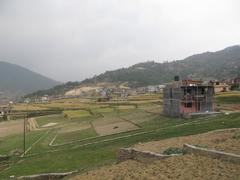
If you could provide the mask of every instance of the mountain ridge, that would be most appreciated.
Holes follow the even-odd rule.
[[[125,82],[130,79],[132,81],[132,85],[135,86],[134,79],[137,81],[136,87],[148,85],[159,84],[171,81],[174,75],[178,75],[182,78],[212,79],[216,79],[220,80],[226,78],[233,78],[238,75],[239,70],[240,72],[240,48],[239,44],[234,46],[228,47],[222,50],[214,52],[206,52],[190,56],[182,60],[177,60],[169,62],[159,63],[152,61],[141,63],[136,64],[127,68],[123,68],[112,71],[107,71],[94,78],[87,79],[81,82],[84,83],[93,83],[93,81],[101,82],[103,81],[107,82],[111,81],[115,82],[118,77],[120,82]],[[165,78],[155,78],[150,76],[161,76],[162,72],[165,74]],[[144,78],[141,72],[140,73],[141,69],[145,74],[146,77],[148,75],[149,78]],[[127,78],[126,76],[130,74],[132,75],[136,75],[133,79],[133,77]],[[227,71],[224,71],[224,66],[226,66]],[[151,73],[146,71],[151,68]],[[136,72],[137,72],[138,76],[137,78]]]
[[[179,75],[183,79],[194,79],[213,80],[217,80],[230,79],[240,75],[240,45],[236,45],[214,52],[210,52],[208,51],[203,53],[197,54],[187,57],[182,60],[178,60],[167,62],[160,63],[152,61],[143,62],[135,64],[127,68],[122,68],[110,71],[107,71],[91,78],[88,78],[80,82],[68,83],[62,85],[55,88],[49,90],[36,92],[31,95],[35,95],[52,94],[60,92],[63,96],[64,90],[71,90],[71,88],[88,85],[105,82],[112,83],[123,83],[128,82],[129,87],[139,87],[143,86],[161,84],[166,83],[172,81],[175,75]]]
[[[57,85],[61,83],[59,82],[51,79],[45,76],[38,73],[32,71],[24,67],[20,66],[16,64],[9,63],[4,61],[0,61],[0,87],[1,97],[5,98],[8,97],[12,98],[13,97],[19,96],[36,91],[42,89],[47,89]]]

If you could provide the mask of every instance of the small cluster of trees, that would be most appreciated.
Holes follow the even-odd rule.
[[[240,84],[235,84],[231,86],[231,90],[240,90]]]

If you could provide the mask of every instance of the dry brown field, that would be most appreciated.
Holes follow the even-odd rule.
[[[23,120],[12,120],[10,121],[1,122],[0,125],[0,137],[4,137],[16,134],[22,133],[23,131]]]
[[[181,156],[177,156],[165,159],[142,163],[137,161],[130,160],[110,166],[102,167],[98,169],[87,172],[71,178],[73,180],[98,180],[111,179],[109,180],[122,179],[127,180],[134,179],[138,180],[139,179],[166,180],[170,179],[175,180],[175,179],[184,180],[211,180],[226,180],[231,179],[236,180],[240,178],[240,164],[235,164],[208,157],[193,155],[185,155]],[[197,135],[173,138],[159,141],[154,141],[135,145],[134,147],[138,149],[156,152],[160,153],[170,147],[181,147],[185,143],[202,146],[213,149],[240,154],[240,129],[230,129],[226,130],[219,130]]]
[[[138,127],[133,124],[129,122],[127,122],[117,117],[103,117],[105,118],[100,118],[96,120],[92,123],[95,130],[99,135],[107,135],[114,134],[127,131],[138,129]]]
[[[148,143],[140,143],[134,146],[136,148],[142,150],[152,151],[154,152],[161,153],[165,150],[170,147],[182,147],[184,143],[186,143],[199,146],[201,147],[205,147],[209,149],[213,149],[230,153],[240,154],[240,129],[230,129],[228,130],[220,130],[214,131],[207,133],[189,136],[172,138],[164,140],[147,142]]]
[[[166,159],[160,161],[156,161],[149,163],[143,163],[131,160],[110,166],[100,168],[100,169],[87,172],[75,177],[69,179],[76,180],[106,180],[104,179],[113,180],[123,179],[126,180],[149,180],[147,179],[156,180],[177,180],[175,179],[182,180],[220,180],[235,179],[237,180],[240,176],[240,165],[238,165],[206,157],[190,155],[186,155],[184,156],[174,157]]]

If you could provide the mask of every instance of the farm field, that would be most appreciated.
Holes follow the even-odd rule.
[[[5,168],[0,169],[0,179],[8,178],[13,175],[18,176],[52,172],[65,172],[77,170],[81,173],[106,165],[110,165],[116,163],[116,153],[121,147],[137,146],[145,142],[161,140],[181,136],[193,135],[218,129],[233,128],[240,128],[240,111],[236,110],[228,114],[223,114],[215,116],[201,117],[190,119],[172,118],[161,115],[162,103],[161,95],[149,95],[141,97],[132,97],[128,102],[107,102],[99,103],[91,99],[67,99],[47,104],[40,104],[39,107],[44,108],[63,108],[62,113],[53,115],[34,117],[34,121],[37,128],[27,132],[26,137],[27,154],[23,157],[19,157],[23,152],[23,134],[22,136],[23,120],[18,120],[14,121],[19,125],[19,130],[0,137],[0,155],[11,155],[10,159],[6,164]],[[11,127],[11,122],[0,123],[0,128]],[[237,105],[236,101],[232,102]],[[30,104],[29,107],[34,106]]]
[[[187,155],[171,157],[163,160],[157,160],[149,162],[143,162],[131,160],[128,160],[115,165],[103,167],[77,176],[70,178],[71,180],[92,179],[97,179],[101,180],[106,179],[114,179],[118,178],[123,179],[189,179],[195,178],[193,179],[238,179],[240,176],[240,164],[236,164],[207,157],[187,154]],[[235,129],[217,130],[201,134],[173,138],[157,141],[136,144],[133,147],[139,150],[145,151],[149,151],[158,153],[162,153],[169,148],[182,148],[184,143],[193,144],[197,146],[217,150],[240,155],[240,128],[233,128]]]
[[[220,130],[212,131],[206,133],[195,135],[180,137],[172,138],[164,140],[147,142],[148,143],[143,143],[134,145],[134,148],[145,151],[150,151],[158,153],[163,153],[167,148],[172,147],[182,148],[185,143],[207,148],[225,152],[229,153],[240,154],[240,127],[235,129]]]
[[[185,155],[183,156],[170,158],[159,161],[154,161],[150,163],[143,163],[136,161],[131,160],[109,166],[103,167],[96,170],[81,174],[81,175],[70,178],[72,180],[81,180],[90,179],[94,180],[117,179],[128,179],[126,180],[135,179],[142,179],[165,180],[172,179],[185,180],[198,179],[196,180],[209,179],[217,180],[222,179],[238,179],[240,175],[240,165],[233,164],[214,159],[209,158],[205,157],[190,155]]]
[[[232,92],[227,92],[217,93],[216,95],[216,99],[217,103],[232,104],[239,104],[240,100],[240,92],[238,91],[230,91]]]
[[[0,128],[0,138],[14,134],[18,134],[22,132],[23,132],[23,128],[20,127],[23,127],[23,120],[17,120],[19,121],[14,121],[2,122]],[[11,131],[8,130],[11,129]]]
[[[240,110],[240,92],[238,91],[234,91],[232,92],[228,92],[220,93],[216,94],[216,106],[217,104],[216,108],[223,111],[232,112],[239,112]]]

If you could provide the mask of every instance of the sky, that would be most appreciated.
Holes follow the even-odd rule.
[[[153,60],[159,62],[179,60],[191,55],[208,51],[217,51],[229,46],[240,44],[240,0],[0,0],[0,61],[4,61],[17,64],[54,79],[62,82],[71,81],[79,81],[92,76],[107,71],[130,66],[136,63]]]

